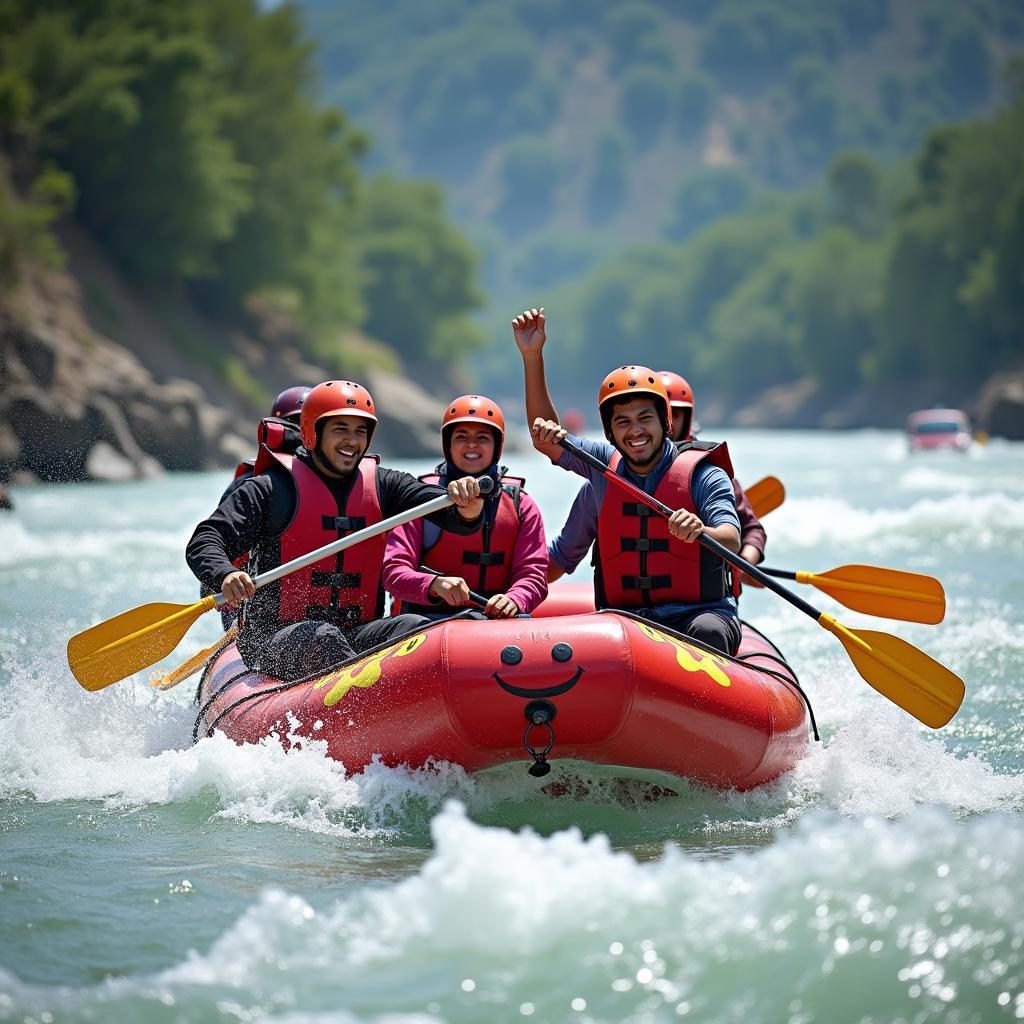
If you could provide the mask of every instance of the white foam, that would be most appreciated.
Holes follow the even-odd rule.
[[[318,904],[278,889],[268,889],[206,950],[192,952],[180,964],[147,978],[115,978],[81,990],[32,987],[0,972],[0,1010],[18,1008],[19,1017],[44,1010],[59,1019],[151,1020],[156,1012],[192,1020],[210,1014],[293,1022],[517,1020],[526,1004],[538,1020],[657,1021],[682,1018],[752,1022],[833,1019],[840,998],[842,1019],[954,1019],[948,1011],[1004,1006],[1024,966],[1024,924],[1018,911],[1024,896],[1024,834],[1017,819],[995,814],[962,823],[939,811],[918,812],[896,824],[874,817],[849,822],[828,814],[812,815],[768,846],[724,859],[695,856],[670,846],[658,861],[641,861],[614,849],[603,835],[587,839],[574,829],[547,837],[475,825],[458,804],[449,804],[433,823],[433,852],[413,877]]]
[[[972,550],[1004,550],[1009,554],[1024,555],[1024,504],[1015,496],[1000,492],[979,495],[962,492],[942,498],[924,498],[904,508],[864,509],[835,498],[790,499],[772,515],[772,535],[783,539],[787,548],[808,548],[838,541],[844,549],[868,552],[915,549],[935,544]]]
[[[14,521],[0,527],[0,567],[22,567],[38,562],[67,564],[70,557],[77,561],[97,561],[125,555],[134,551],[183,552],[191,531],[176,529],[171,531],[132,528],[103,530],[38,532],[28,530],[22,522]]]
[[[590,1007],[593,1020],[659,1020],[692,1010],[696,1019],[773,1021],[800,1000],[822,1014],[836,994],[827,977],[839,969],[864,978],[911,968],[905,984],[880,993],[869,983],[844,988],[843,1012],[850,1019],[907,1005],[928,1009],[948,1003],[948,986],[984,995],[993,1005],[1006,980],[986,967],[994,958],[1019,969],[1024,929],[1016,909],[1024,895],[1024,832],[998,815],[955,828],[947,815],[929,811],[895,827],[874,818],[849,824],[818,816],[764,850],[723,861],[698,859],[669,848],[662,859],[644,864],[613,850],[602,835],[586,840],[575,830],[544,837],[476,826],[454,804],[434,821],[434,853],[416,876],[384,889],[366,892],[321,911],[303,899],[272,889],[211,947],[158,977],[160,986],[239,990],[257,1002],[295,976],[315,972],[328,992],[387,990],[389,1004],[413,1002],[401,985],[440,975],[442,1019],[510,1019],[509,1008],[528,997],[542,1019],[570,1019],[571,1002]]]
[[[975,488],[976,482],[971,476],[964,473],[957,473],[931,467],[915,466],[900,475],[898,481],[899,487],[904,490],[943,493],[962,491],[967,492]],[[1005,489],[1017,489],[1016,481],[1008,478],[1000,482]]]

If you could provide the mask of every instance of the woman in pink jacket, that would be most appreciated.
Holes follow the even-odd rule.
[[[504,418],[497,404],[483,396],[467,395],[450,402],[440,425],[444,460],[434,474],[420,478],[425,482],[445,482],[468,474],[493,476],[497,485],[485,501],[485,518],[481,530],[461,538],[424,520],[413,521],[392,531],[386,548],[383,584],[401,606],[401,612],[415,612],[436,618],[445,617],[461,606],[472,606],[470,590],[486,598],[485,614],[493,619],[531,613],[547,595],[547,549],[542,519],[535,501],[523,491],[524,480],[508,476],[506,468],[499,465],[505,430]]]

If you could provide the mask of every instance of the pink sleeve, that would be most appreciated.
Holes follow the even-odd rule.
[[[382,578],[384,588],[400,601],[429,604],[432,600],[427,592],[434,576],[419,571],[423,540],[423,520],[415,520],[398,527],[390,532],[385,552]]]
[[[548,591],[547,577],[548,555],[543,523],[539,508],[530,496],[523,492],[520,503],[520,528],[511,559],[510,574],[511,583],[506,593],[524,613],[530,613],[544,600]]]

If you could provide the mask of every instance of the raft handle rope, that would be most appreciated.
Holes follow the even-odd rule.
[[[762,652],[759,656],[771,658],[786,666],[793,674],[793,680],[767,667],[747,663],[744,658],[756,656],[755,652],[743,657],[729,656],[663,624],[657,624],[660,630],[710,653],[767,674],[792,687],[798,692],[807,707],[815,740],[821,742],[812,705],[795,672],[785,661],[775,644],[749,623],[740,621],[768,643],[778,654],[778,658]],[[294,681],[285,681],[272,687],[256,690],[241,697],[224,708],[207,727],[205,736],[211,736],[224,716],[246,702],[274,694],[311,682],[327,672],[345,667],[373,654],[399,639],[393,637],[334,666],[314,672]],[[251,674],[251,670],[246,668],[225,681],[208,699],[198,712],[193,731],[193,742],[197,742],[201,725],[207,713],[226,689],[244,676]],[[650,620],[631,612],[620,609],[601,609],[602,612],[612,612],[626,616],[640,623],[650,624]],[[468,618],[476,613],[471,609],[466,609],[461,612],[423,627],[427,629],[456,618]],[[200,680],[196,696],[197,703],[204,683],[216,659],[211,657]],[[530,770],[532,775],[539,762],[535,761]],[[533,750],[527,745],[526,750],[534,757]],[[551,748],[550,744],[544,752],[545,757]],[[545,759],[544,764],[550,769]]]
[[[554,746],[555,738],[552,724],[558,709],[549,701],[540,699],[531,701],[524,707],[524,714],[528,723],[524,734],[523,745],[533,761],[527,772],[535,778],[545,777],[552,769],[546,757]],[[530,740],[531,730],[541,726],[546,727],[548,735],[547,746],[541,750],[532,746]]]

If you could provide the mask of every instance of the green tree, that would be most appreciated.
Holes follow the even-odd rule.
[[[797,365],[821,381],[829,391],[840,393],[862,379],[866,359],[874,347],[878,312],[881,305],[885,256],[884,243],[868,243],[845,228],[831,227],[803,248],[794,264],[791,299],[794,325],[792,338]]]
[[[400,182],[386,175],[368,181],[361,194],[354,225],[364,285],[362,293],[366,309],[365,331],[394,348],[410,367],[437,375],[436,360],[459,360],[482,343],[481,333],[467,317],[483,301],[474,281],[478,254],[445,216],[440,187],[428,182]]]
[[[36,262],[53,267],[63,265],[64,254],[51,230],[56,220],[70,209],[74,201],[74,186],[70,175],[51,166],[46,167],[29,185],[26,196],[18,199],[4,169],[0,164],[0,283],[0,292],[17,283],[25,262]]]
[[[625,134],[616,124],[603,130],[597,141],[593,171],[589,182],[585,201],[588,219],[595,224],[603,223],[615,217],[623,205],[628,189],[630,164],[629,157],[629,144]]]
[[[651,145],[662,132],[670,109],[670,80],[666,72],[646,67],[632,70],[624,75],[622,81],[620,106],[623,122],[637,144],[645,147]]]
[[[678,241],[685,239],[706,225],[722,217],[738,213],[748,205],[752,192],[751,183],[746,173],[738,167],[703,167],[687,176],[679,185],[674,202],[674,214],[666,233],[671,238]]]
[[[538,47],[525,31],[511,22],[511,15],[496,8],[483,8],[474,19],[424,39],[412,50],[404,80],[401,110],[409,143],[421,168],[432,173],[441,172],[460,178],[474,168],[482,152],[496,140],[544,128],[557,109],[557,92],[539,60]]]
[[[882,186],[881,175],[876,165],[865,155],[858,153],[845,153],[833,160],[828,172],[827,180],[829,203],[832,215],[837,222],[863,236],[877,235],[882,226]]]
[[[208,30],[225,60],[222,72],[233,101],[222,131],[250,172],[250,206],[239,218],[231,237],[217,248],[216,261],[219,272],[213,285],[202,292],[207,303],[222,312],[239,307],[247,295],[265,288],[287,286],[301,294],[303,320],[315,328],[359,319],[358,281],[354,274],[350,222],[357,177],[356,159],[365,149],[365,140],[339,111],[321,109],[313,98],[318,83],[312,67],[312,44],[306,41],[293,8],[283,7],[260,14],[248,0],[223,0],[207,8]]]
[[[696,72],[683,75],[676,89],[675,102],[675,119],[677,135],[684,141],[689,142],[699,140],[704,135],[713,107],[716,92],[714,82],[707,76]]]
[[[499,172],[502,189],[502,199],[498,212],[498,220],[510,231],[520,230],[524,227],[535,227],[545,223],[553,213],[555,194],[566,169],[564,160],[559,149],[546,139],[538,137],[520,137],[509,142],[503,150]]]
[[[612,55],[612,68],[621,68],[640,61],[653,40],[657,40],[664,29],[664,16],[656,8],[640,0],[610,6],[603,19],[603,31]]]
[[[229,109],[226,95],[216,84],[217,53],[198,29],[196,7],[158,8],[133,0],[116,5],[111,0],[83,8],[56,3],[51,10],[22,6],[20,31],[4,43],[4,61],[32,85],[31,129],[23,134],[21,145],[29,153],[52,158],[74,176],[78,190],[77,214],[134,274],[151,279],[211,272],[214,245],[229,236],[240,213],[249,203],[246,186],[250,174],[220,130]]]
[[[706,342],[701,347],[697,361],[702,375],[711,377],[726,395],[748,399],[768,387],[793,379],[800,372],[794,363],[792,338],[795,329],[789,295],[793,276],[791,261],[784,252],[776,251],[724,292],[715,306],[709,322]]]

